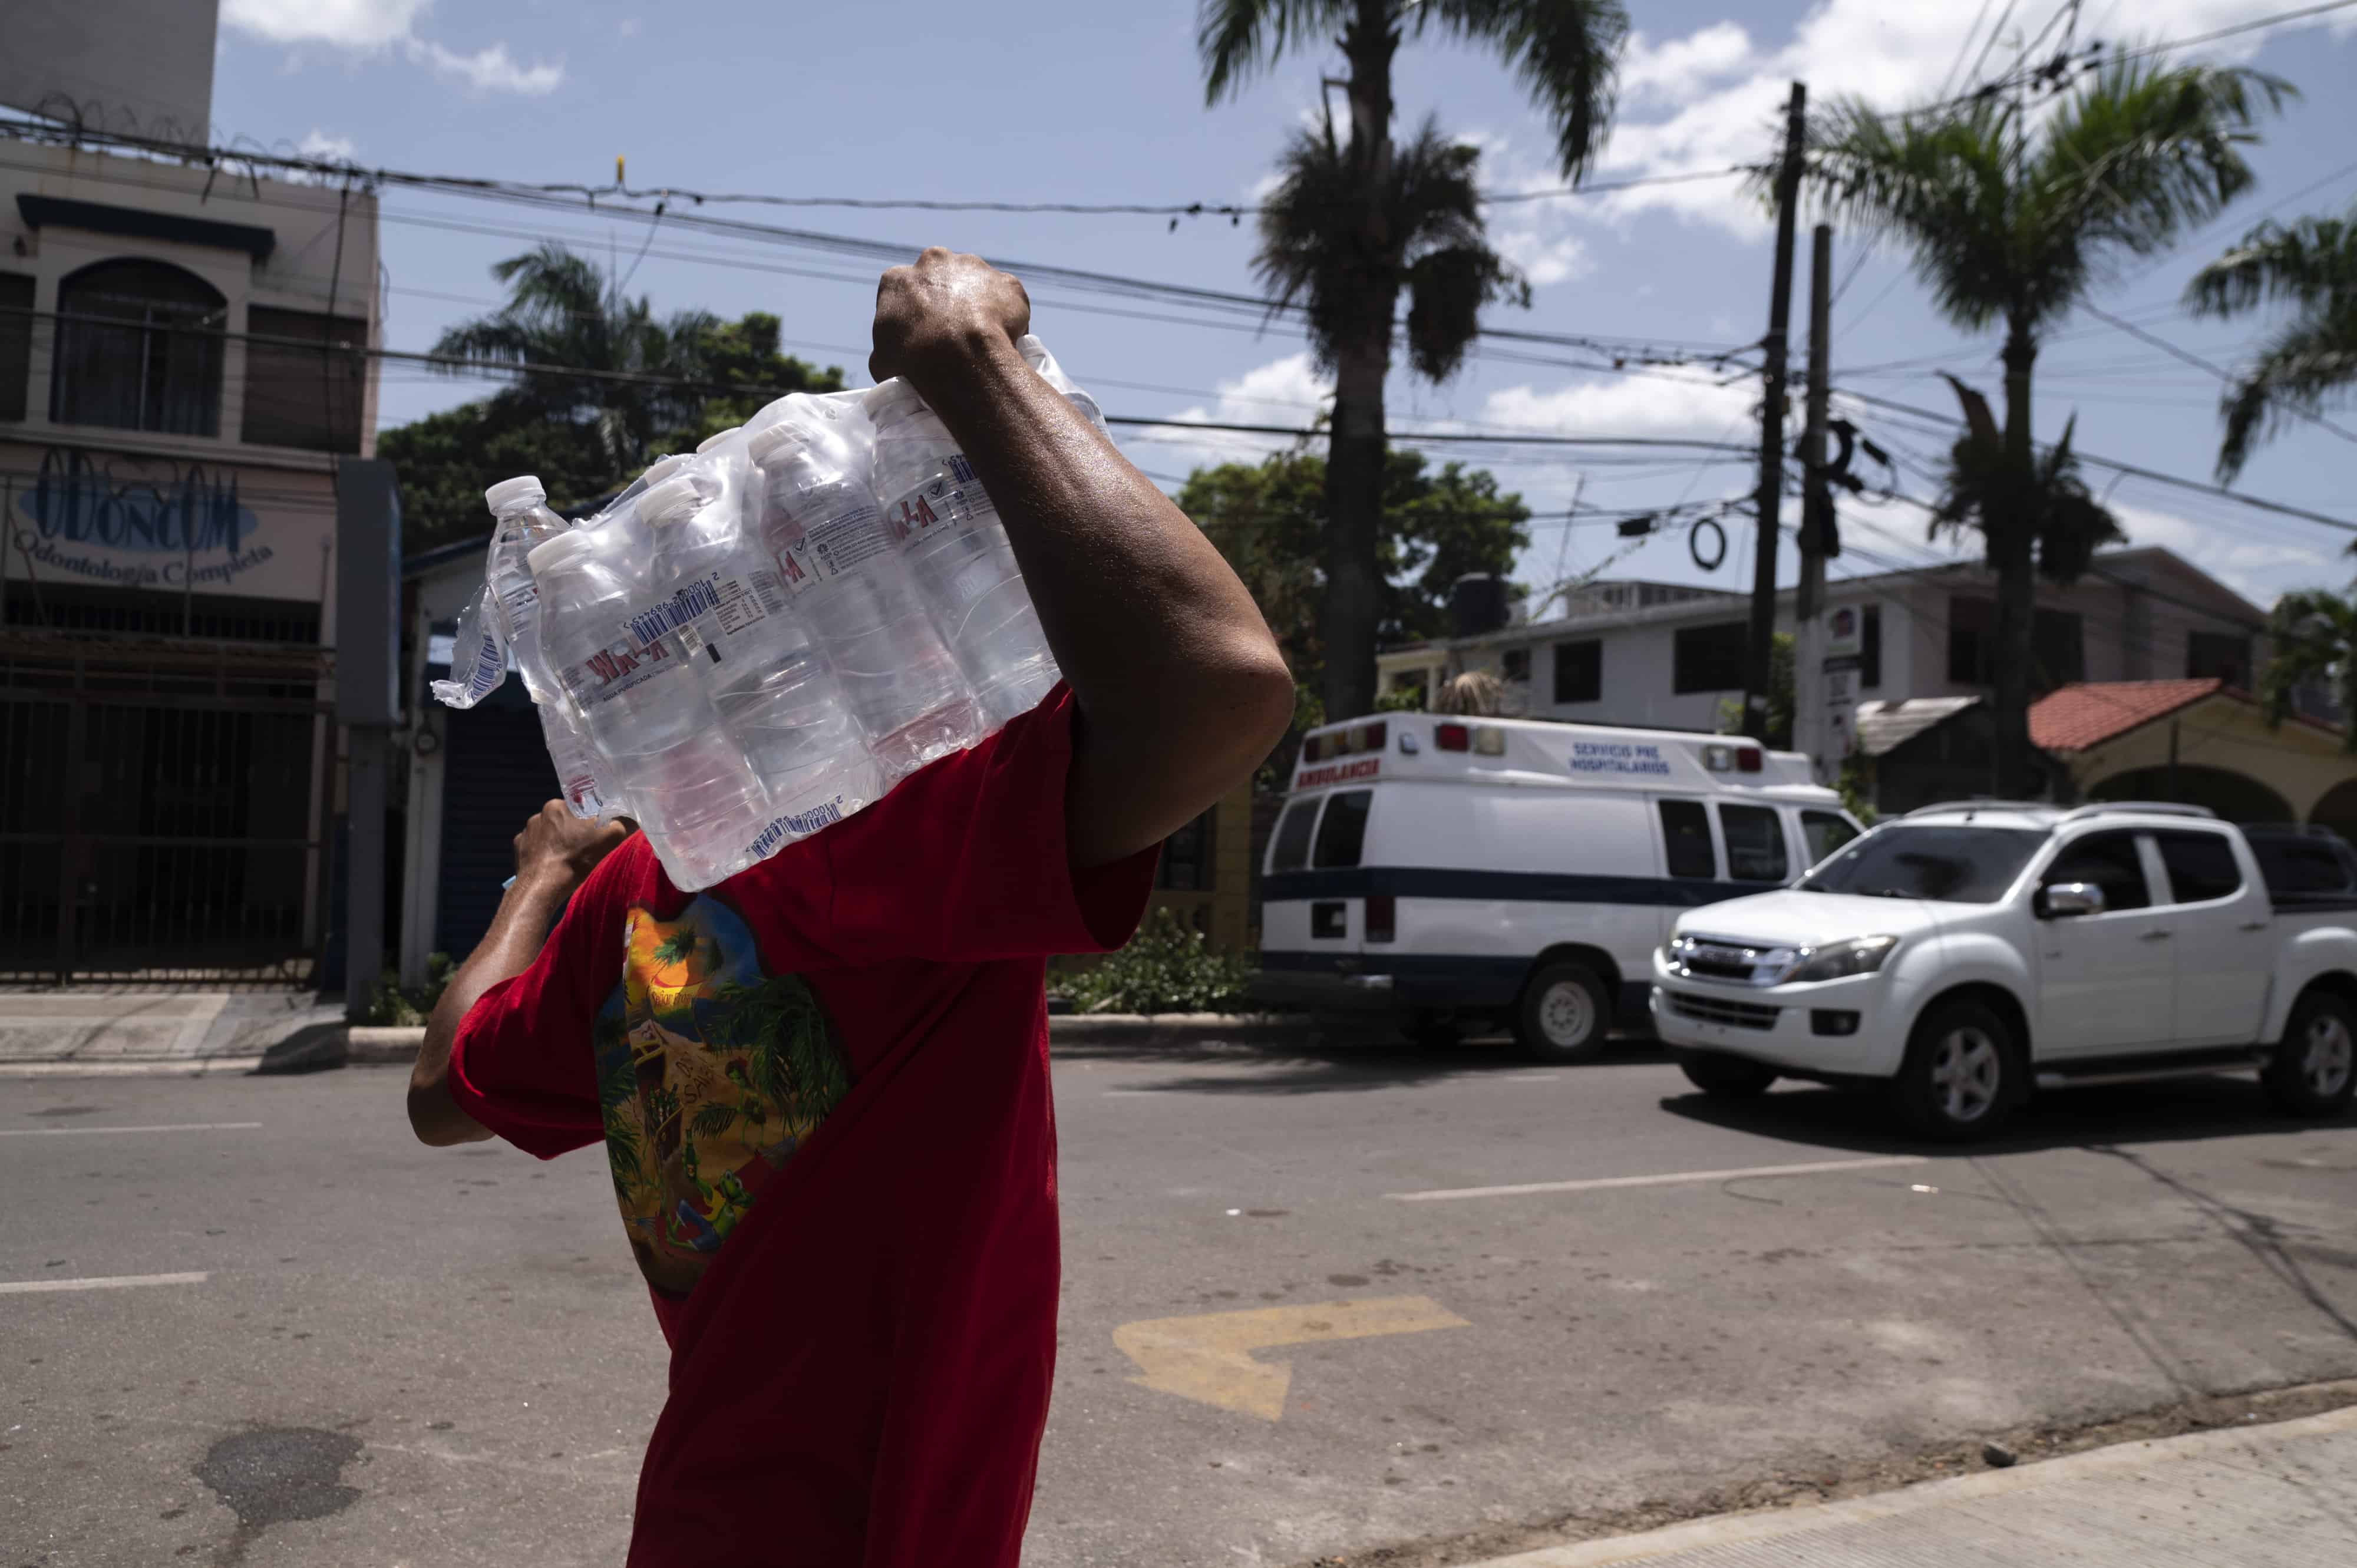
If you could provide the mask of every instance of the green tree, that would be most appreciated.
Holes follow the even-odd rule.
[[[1337,141],[1332,125],[1297,135],[1279,162],[1284,182],[1265,206],[1257,268],[1280,300],[1304,304],[1313,351],[1337,379],[1330,437],[1320,636],[1329,651],[1320,685],[1326,709],[1339,716],[1368,711],[1375,698],[1373,662],[1385,583],[1377,559],[1386,456],[1384,397],[1402,295],[1408,296],[1406,335],[1412,369],[1436,381],[1452,374],[1474,334],[1479,309],[1496,299],[1525,297],[1519,279],[1486,244],[1473,177],[1473,151],[1447,144],[1429,122],[1404,149],[1393,142],[1394,56],[1403,43],[1429,33],[1491,48],[1510,62],[1553,124],[1563,176],[1576,179],[1600,145],[1612,106],[1613,75],[1628,21],[1617,0],[1200,0],[1198,41],[1209,102],[1216,104],[1290,51],[1338,48],[1347,65],[1348,138]]]
[[[1334,713],[1320,700],[1328,648],[1322,628],[1329,509],[1328,460],[1309,452],[1274,454],[1258,464],[1232,463],[1195,470],[1178,494],[1178,503],[1218,547],[1251,591],[1284,650],[1297,682],[1297,729],[1310,727]],[[1501,493],[1494,475],[1450,461],[1434,472],[1422,454],[1393,449],[1386,457],[1375,546],[1377,634],[1386,643],[1413,641],[1447,634],[1451,586],[1465,573],[1507,573],[1529,542],[1529,510],[1517,493]],[[1372,710],[1372,698],[1355,713]]]
[[[2296,712],[2296,697],[2302,688],[2321,684],[2327,686],[2348,721],[2343,727],[2344,749],[2357,754],[2357,596],[2320,589],[2287,593],[2274,606],[2269,623],[2270,656],[2261,674],[2259,694],[2269,725],[2278,725]]]
[[[2158,254],[2249,187],[2254,177],[2244,156],[2258,120],[2293,93],[2287,83],[2250,70],[2197,66],[2170,69],[2126,58],[2106,67],[2041,120],[1994,93],[1942,113],[1883,113],[1855,99],[1838,103],[1811,133],[1805,179],[1827,210],[1867,236],[1889,235],[1902,242],[1940,313],[1966,332],[2002,326],[2007,416],[1990,464],[1975,457],[1968,522],[1980,529],[1996,584],[1994,703],[1999,794],[2024,795],[2034,779],[2027,718],[2035,574],[2070,564],[2066,550],[2041,563],[2040,523],[2058,510],[2039,495],[2041,469],[2034,458],[2030,378],[2041,340],[2116,261]]]
[[[2224,429],[2216,467],[2222,480],[2232,482],[2258,442],[2273,436],[2290,420],[2319,418],[2328,405],[2346,399],[2357,383],[2357,209],[2341,218],[2309,217],[2288,225],[2264,222],[2190,281],[2186,298],[2197,314],[2222,318],[2246,314],[2268,303],[2295,306],[2295,316],[2264,341],[2253,364],[2225,392],[2220,408]]]
[[[491,268],[511,295],[501,310],[446,330],[434,352],[463,363],[439,369],[455,376],[482,366],[512,370],[515,381],[490,398],[447,410],[382,434],[378,452],[397,465],[403,487],[404,548],[415,552],[488,531],[481,492],[490,482],[517,474],[537,473],[559,507],[588,501],[619,487],[663,447],[688,449],[704,436],[739,422],[766,402],[791,392],[838,390],[842,374],[780,353],[780,318],[757,312],[731,324],[698,309],[657,319],[649,298],[624,296],[618,280],[559,244],[549,242]]]

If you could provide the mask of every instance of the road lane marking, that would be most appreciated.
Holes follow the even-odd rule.
[[[224,1122],[114,1126],[65,1126],[27,1129],[0,1129],[0,1136],[116,1134],[138,1134],[203,1131],[255,1130],[264,1126],[260,1122]]]
[[[1113,1331],[1114,1343],[1141,1369],[1128,1382],[1275,1423],[1282,1417],[1290,1375],[1289,1364],[1254,1362],[1250,1352],[1281,1346],[1360,1338],[1471,1326],[1426,1296],[1397,1296],[1143,1320],[1121,1325]]]
[[[0,1294],[25,1294],[115,1289],[205,1283],[210,1275],[206,1272],[13,1282],[0,1282]]]
[[[1387,1198],[1407,1202],[1434,1201],[1660,1186],[1918,1165],[1929,1163],[1929,1156],[1900,1155],[1847,1160],[1803,1163],[1761,1166],[1485,1187],[1437,1189],[1384,1194]]]

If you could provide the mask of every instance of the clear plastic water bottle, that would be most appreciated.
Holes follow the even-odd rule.
[[[527,562],[540,590],[544,654],[565,692],[573,698],[616,786],[646,832],[674,884],[685,891],[709,886],[752,862],[754,843],[769,829],[769,798],[673,639],[643,645],[626,629],[627,617],[649,596],[632,559],[643,559],[644,533],[625,515],[596,530],[573,530],[533,550]]]
[[[532,550],[567,532],[568,525],[546,507],[546,489],[535,476],[520,476],[490,487],[484,497],[495,519],[495,532],[487,555],[486,579],[505,631],[509,649],[540,718],[546,745],[568,808],[584,820],[622,813],[619,793],[605,778],[605,768],[578,711],[548,666],[541,648],[539,593],[527,561]]]
[[[982,734],[974,697],[918,594],[869,486],[866,430],[819,412],[797,410],[749,436],[746,452],[753,466],[754,524],[758,538],[840,682],[845,699],[867,733],[886,789],[935,759],[974,744]]]
[[[995,505],[949,430],[907,382],[896,378],[874,389],[866,406],[876,432],[872,485],[928,608],[981,703],[986,725],[994,728],[1039,704],[1060,675]]]
[[[698,662],[716,714],[768,792],[772,818],[750,843],[757,856],[858,811],[882,793],[878,769],[861,726],[804,620],[791,611],[772,564],[741,528],[742,477],[688,472],[675,474],[645,493],[638,506],[653,546],[651,576],[664,603],[630,623],[642,639],[672,634]]]
[[[1111,432],[1098,403],[1093,396],[1072,382],[1037,335],[1026,334],[1016,341],[1018,352],[1028,364],[1079,410],[1100,433],[1111,440]]]

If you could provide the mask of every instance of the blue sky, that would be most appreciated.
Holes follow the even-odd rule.
[[[597,183],[625,156],[631,184],[795,195],[1146,203],[1251,200],[1286,133],[1314,112],[1331,51],[1297,54],[1216,109],[1203,105],[1189,0],[694,5],[498,0],[225,0],[212,113],[218,134],[410,170]],[[1996,75],[2055,14],[2056,0],[1730,5],[1637,4],[1619,121],[1594,179],[1715,169],[1767,154],[1789,80],[1893,106],[1932,97],[1988,35],[1978,16],[2010,10],[1984,72]],[[1770,250],[1767,224],[1725,179],[1492,208],[1491,231],[1535,285],[1532,309],[1496,311],[1491,325],[1682,345],[1749,343],[1765,328]],[[2171,257],[2108,280],[2096,302],[2194,354],[2231,364],[2260,328],[2191,321],[2176,306],[2187,275],[2279,201],[2283,215],[2345,208],[2357,195],[2357,104],[2345,91],[2357,53],[2357,8],[2173,54],[2258,65],[2304,90],[2253,155],[2261,187]],[[1286,424],[1308,423],[1326,389],[1294,335],[1102,313],[1192,313],[1038,287],[1037,330],[1113,413]],[[1478,357],[1445,388],[1394,379],[1394,424],[1745,440],[1756,392],[1692,369],[1601,374]],[[1209,219],[969,214],[747,209],[744,216],[799,228],[1249,292],[1253,227]],[[2216,453],[2215,379],[2083,314],[2062,326],[2039,364],[2039,426],[2050,438],[2074,412],[2081,449],[2201,479]],[[585,210],[556,215],[391,189],[382,202],[387,342],[423,349],[445,326],[497,304],[489,266],[546,234],[631,261],[648,228]],[[872,264],[676,230],[658,236],[630,283],[662,308],[776,311],[792,349],[863,383]],[[1937,321],[1902,263],[1835,238],[1835,384],[1947,412],[1943,368],[1997,392],[1994,335],[1964,337]],[[2346,584],[2345,534],[2128,478],[2108,494],[2136,541],[2174,547],[2264,604],[2287,588]],[[1510,191],[1552,187],[1551,136],[1508,72],[1486,54],[1426,39],[1404,49],[1396,90],[1404,128],[1428,113],[1484,149],[1483,184]],[[2301,426],[2264,448],[2237,483],[2244,491],[2347,517],[2357,452],[2333,434]],[[2185,38],[2294,9],[2292,0],[2087,0],[2076,33],[2114,46]],[[1749,488],[1745,467],[1675,459],[1587,467],[1580,505],[1620,509],[1736,495]],[[1543,516],[1517,575],[1534,585],[1598,567],[1622,546],[1610,525]],[[1849,573],[1931,560],[1919,510],[1899,503],[1848,510]],[[1478,456],[1543,514],[1563,512],[1582,478],[1578,456],[1522,447]],[[1720,573],[1696,570],[1681,528],[1609,561],[1611,573],[1748,587],[1748,521]],[[1139,466],[1167,481],[1253,444],[1156,428],[1123,439]],[[388,367],[381,406],[387,424],[481,393],[483,385]],[[1867,433],[1935,461],[1942,441],[1868,412]],[[1933,482],[1909,471],[1903,489],[1928,498]]]

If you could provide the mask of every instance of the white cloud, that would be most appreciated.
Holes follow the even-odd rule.
[[[415,29],[433,0],[223,0],[221,20],[230,27],[275,45],[321,45],[357,54],[380,54],[398,48],[406,59],[479,91],[508,91],[531,96],[545,95],[564,82],[563,64],[536,61],[526,67],[511,58],[504,42],[496,42],[469,54],[419,37]],[[285,69],[293,70],[300,62],[290,53]]]
[[[1747,425],[1751,419],[1756,395],[1746,384],[1720,385],[1706,380],[1665,374],[1631,375],[1616,379],[1588,381],[1544,392],[1526,384],[1493,392],[1485,399],[1482,418],[1490,424],[1564,435],[1612,435],[1725,440],[1731,426]]]
[[[301,157],[327,162],[348,163],[353,159],[357,151],[356,142],[347,137],[332,136],[315,127],[298,143],[297,151]]]
[[[1149,467],[1160,467],[1171,462],[1250,461],[1293,446],[1295,437],[1187,429],[1205,423],[1258,424],[1306,429],[1329,409],[1333,389],[1331,378],[1318,370],[1311,354],[1305,349],[1218,382],[1215,405],[1194,404],[1171,416],[1168,424],[1143,428],[1137,435],[1144,446],[1131,454]]]
[[[1752,42],[1741,25],[1723,20],[1680,38],[1672,38],[1657,45],[1641,31],[1631,35],[1622,60],[1620,81],[1622,91],[1632,99],[1645,96],[1683,97],[1703,83],[1725,79],[1750,61]]]
[[[619,25],[619,32],[620,37],[627,39],[638,36],[641,25],[640,19],[633,17],[623,19]]]
[[[505,43],[495,43],[470,54],[459,54],[436,42],[411,39],[404,47],[410,59],[426,64],[440,77],[468,85],[478,91],[507,91],[527,96],[544,96],[563,83],[565,72],[561,63],[536,62],[527,68],[511,58]]]
[[[410,37],[415,20],[426,11],[432,0],[221,0],[221,19],[226,25],[270,42],[284,44],[319,43],[350,49],[375,50]]]
[[[1606,148],[1600,179],[1697,172],[1762,161],[1774,151],[1791,81],[1805,78],[1823,102],[1828,83],[1878,108],[1923,103],[1961,86],[1986,34],[1970,38],[1977,8],[1961,5],[1894,6],[1882,0],[1827,0],[1805,13],[1789,41],[1774,48],[1747,38],[1736,25],[1722,21],[1658,44],[1641,36],[1633,40],[1622,75],[1625,98],[1644,114],[1625,111]],[[1619,191],[1580,205],[1588,216],[1615,220],[1646,210],[1669,210],[1751,237],[1766,231],[1763,210],[1731,178]],[[2099,36],[2114,46],[2198,34],[2281,13],[2280,0],[2140,0],[2129,35],[2082,27],[2080,38]],[[2305,27],[2349,23],[2347,15],[2255,31],[2165,57],[2170,60],[2247,59],[2266,42]],[[2009,29],[1984,67],[1983,78],[2000,76],[2013,65]]]
[[[2347,557],[2328,546],[2309,547],[2283,539],[2201,523],[2168,511],[2115,500],[2107,503],[2133,545],[2163,545],[2213,575],[2262,608],[2268,607],[2285,592],[2295,589],[2341,585],[2351,575]]]
[[[1535,227],[1513,227],[1494,231],[1491,238],[1497,250],[1523,273],[1534,288],[1548,286],[1582,276],[1595,270],[1581,239],[1570,234],[1544,235]]]

